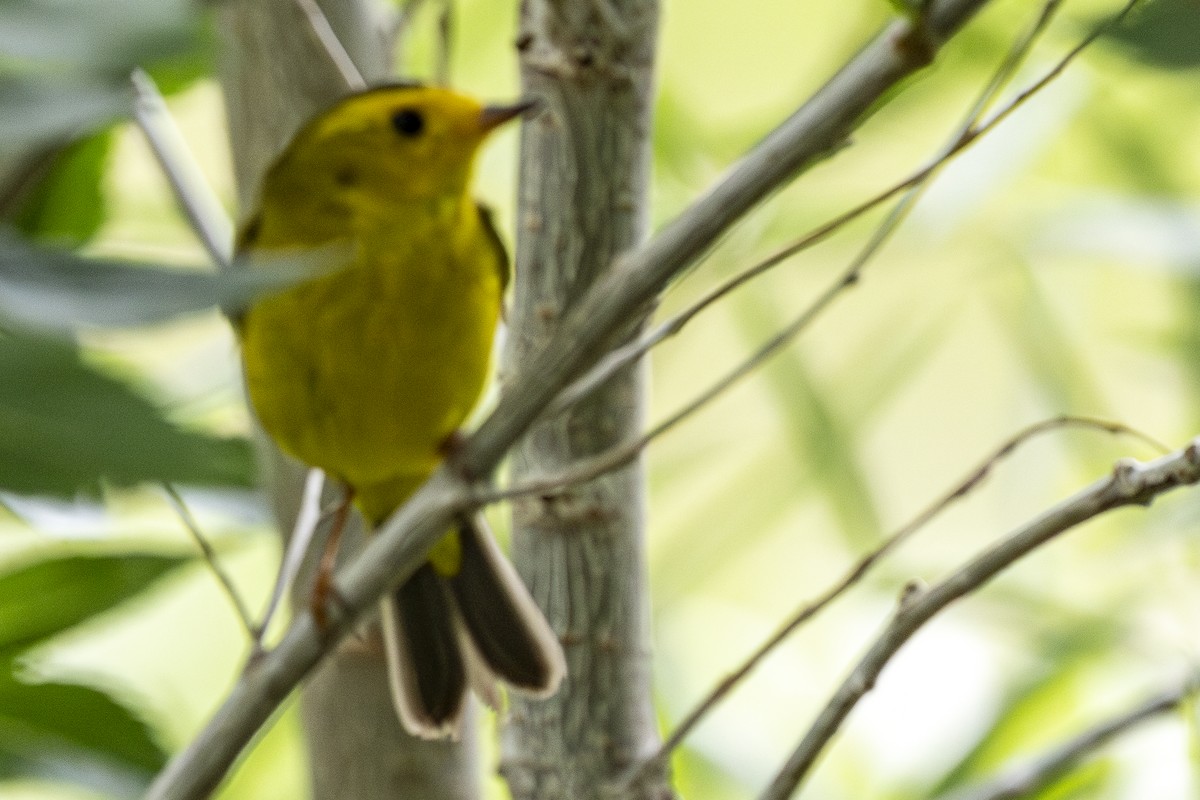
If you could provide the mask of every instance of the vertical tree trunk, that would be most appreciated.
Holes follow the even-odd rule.
[[[470,800],[479,796],[478,763],[473,726],[465,725],[464,742],[426,742],[410,738],[400,727],[389,696],[383,652],[376,625],[370,631],[348,641],[318,668],[302,690],[302,710],[312,772],[314,800],[397,800]],[[219,21],[223,46],[220,66],[229,122],[242,218],[252,212],[263,172],[303,122],[350,90],[317,39],[296,0],[234,0],[225,4]],[[375,0],[321,0],[335,33],[369,84],[388,77],[392,40],[384,7]],[[267,448],[272,467],[272,499],[281,528],[290,532],[299,504],[302,471],[272,448]],[[361,540],[361,525],[348,530],[342,551],[351,552]],[[295,603],[307,603],[310,581],[301,578],[293,597]]]
[[[653,65],[657,10],[654,0],[524,0],[518,43],[526,92],[542,101],[542,111],[525,126],[522,139],[518,250],[508,364],[555,338],[558,318],[579,299],[619,254],[644,238],[646,231]],[[643,541],[645,478],[641,463],[552,497],[522,499],[514,504],[513,560],[564,643],[569,675],[557,696],[541,702],[512,697],[509,721],[503,735],[502,771],[516,800],[595,799],[634,762],[650,753],[658,743],[651,700],[648,612]],[[637,434],[643,420],[644,376],[640,366],[625,372],[570,410],[536,424],[513,454],[513,477],[552,472]],[[656,774],[624,796],[648,799],[670,796],[665,774]]]

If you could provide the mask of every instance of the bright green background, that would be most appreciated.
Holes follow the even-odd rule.
[[[1096,415],[1133,425],[1177,447],[1195,433],[1200,249],[1200,55],[1193,32],[1200,14],[1184,0],[1158,0],[944,173],[856,287],[783,355],[650,450],[652,580],[658,703],[666,729],[786,617],[1022,426],[1056,414]],[[143,297],[102,307],[149,324],[121,331],[88,327],[69,344],[0,333],[0,486],[27,494],[0,494],[0,657],[0,776],[43,776],[0,784],[3,798],[127,796],[210,714],[235,675],[246,648],[229,605],[191,554],[186,536],[149,480],[163,476],[195,486],[186,495],[253,607],[260,607],[279,557],[259,498],[244,488],[251,470],[234,344],[222,317],[210,310],[161,323],[156,308],[201,308],[245,289],[197,282],[148,307]],[[1195,493],[1179,492],[1147,510],[1124,511],[1093,523],[1039,552],[934,622],[902,652],[819,765],[808,794],[821,798],[921,798],[977,778],[1119,711],[1188,668],[1200,650],[1200,557]],[[1030,444],[827,613],[774,654],[699,730],[674,762],[681,791],[695,800],[753,797],[882,623],[909,579],[934,581],[992,540],[1106,471],[1117,456],[1153,457],[1145,444],[1073,431]],[[888,18],[884,0],[821,2],[667,2],[661,20],[653,220],[667,221],[814,89]],[[134,62],[151,65],[210,180],[233,210],[219,90],[208,78],[211,32],[182,2],[128,0],[55,17],[48,2],[8,0],[0,6],[0,165],[34,141],[120,116],[127,105],[123,76]],[[1016,34],[1041,4],[999,0],[957,39],[929,72],[870,120],[848,148],[785,190],[739,226],[712,257],[667,295],[663,316],[726,276],[922,165],[943,143]],[[188,268],[206,263],[138,134],[123,122],[79,145],[11,216],[44,241],[84,243],[87,256]],[[876,214],[734,295],[654,354],[652,418],[664,417],[749,353],[829,283],[870,233]],[[1194,714],[1179,713],[1139,729],[1040,798],[1194,798]],[[514,4],[459,2],[453,63],[456,84],[486,98],[515,96]],[[303,796],[303,755],[293,715],[284,714],[221,796],[259,800]],[[1033,81],[1115,4],[1071,1],[1033,53],[1018,83]],[[515,137],[509,132],[485,153],[478,188],[511,232]],[[34,638],[9,624],[5,597],[28,598],[47,620]],[[1,239],[0,281],[31,262]],[[426,35],[410,51],[412,71],[424,72],[433,48]],[[14,674],[42,700],[5,701]],[[67,307],[53,294],[25,316]],[[0,317],[0,329],[24,331],[25,322]]]

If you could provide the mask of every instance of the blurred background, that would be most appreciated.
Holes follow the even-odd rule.
[[[1067,72],[938,176],[907,221],[851,288],[790,349],[650,448],[650,555],[658,708],[665,731],[790,615],[1023,426],[1063,413],[1120,421],[1177,448],[1200,431],[1200,323],[1200,6],[1192,0],[1157,0],[1086,52]],[[85,289],[25,294],[16,253],[33,241],[102,258],[196,271],[210,268],[138,130],[129,123],[125,73],[140,63],[157,79],[208,181],[236,214],[210,14],[180,0],[122,0],[103,4],[8,0],[0,10],[0,212],[17,230],[0,263],[0,572],[0,798],[136,797],[165,756],[195,733],[235,678],[248,647],[236,617],[153,478],[174,480],[252,609],[263,607],[280,552],[255,475],[234,339],[215,310],[47,335]],[[807,794],[822,798],[925,799],[971,783],[1125,710],[1194,669],[1200,653],[1200,494],[1188,490],[1091,522],[1025,560],[933,622],[902,651],[821,761]],[[696,731],[673,761],[680,791],[693,800],[752,797],[768,781],[834,688],[886,621],[907,581],[935,581],[1022,522],[1106,473],[1116,458],[1157,456],[1144,441],[1073,429],[1034,440],[758,667]],[[654,222],[668,221],[854,54],[894,12],[883,0],[820,2],[691,0],[663,7],[655,135]],[[871,118],[850,145],[764,204],[666,295],[660,317],[685,307],[719,281],[916,170],[944,145],[1016,37],[1032,23],[1042,4],[996,0],[924,72]],[[883,217],[878,211],[730,296],[653,354],[652,419],[664,417],[745,358],[838,277]],[[1188,704],[1129,733],[1037,797],[1170,800],[1200,796],[1195,710]],[[506,100],[519,92],[514,51],[516,3],[455,2],[452,82],[477,96]],[[304,797],[305,767],[299,728],[286,709],[220,794],[223,800]],[[1118,4],[1067,1],[1018,74],[1013,90],[1036,81]],[[511,241],[516,131],[488,146],[477,185]],[[419,16],[402,65],[407,76],[429,75],[438,53],[433,13]],[[48,167],[28,154],[88,131]]]

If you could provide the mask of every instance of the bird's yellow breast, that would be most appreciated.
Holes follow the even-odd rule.
[[[360,507],[372,522],[387,516],[431,472],[441,458],[444,442],[466,419],[486,385],[494,334],[501,306],[503,255],[474,204],[464,197],[438,208],[409,209],[358,222],[347,238],[356,255],[346,267],[257,302],[245,316],[241,334],[246,380],[250,398],[264,428],[286,452],[354,486]],[[253,246],[270,249],[273,240],[294,241],[296,236],[263,228]],[[262,220],[265,226],[287,226],[287,220]]]

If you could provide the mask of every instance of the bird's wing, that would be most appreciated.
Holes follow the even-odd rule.
[[[476,206],[485,236],[495,255],[495,259],[499,272],[501,291],[501,302],[503,306],[503,294],[508,285],[510,278],[510,265],[507,253],[503,242],[496,230],[493,220],[491,210],[483,204],[477,203]]]

